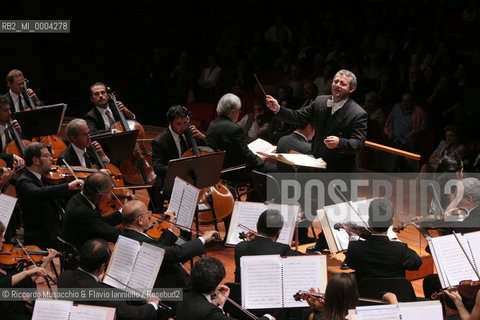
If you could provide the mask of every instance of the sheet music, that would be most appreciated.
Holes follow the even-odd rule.
[[[119,236],[107,270],[107,273],[103,281],[104,283],[120,289],[126,290],[125,284],[127,284],[130,278],[131,273],[133,269],[137,254],[140,248],[140,245],[138,241],[123,236]]]
[[[70,316],[70,320],[113,320],[115,317],[115,308],[86,305],[78,305],[72,307],[71,315]]]
[[[33,312],[32,320],[68,320],[73,305],[72,301],[63,300],[43,299],[36,299]]]
[[[242,306],[247,309],[278,308],[282,308],[282,291],[281,268],[282,263],[279,255],[263,255],[261,256],[244,256],[240,258],[241,271]]]
[[[0,194],[0,222],[2,222],[5,227],[6,228],[7,228],[13,211],[15,207],[17,200],[17,198],[4,194]]]
[[[136,262],[132,271],[130,280],[128,283],[129,286],[135,289],[146,289],[144,288],[152,289],[165,254],[165,250],[161,248],[151,245],[147,243],[143,243],[139,251]]]
[[[311,288],[320,289],[323,294],[325,292],[327,281],[327,260],[325,255],[314,255],[310,256],[293,256],[282,259],[283,273],[283,283],[284,307],[307,307],[308,303],[304,301],[295,301],[293,295],[300,290],[308,291]]]
[[[470,248],[469,253],[473,255],[472,259],[473,259],[474,266],[475,266],[478,272],[480,272],[480,231],[476,231],[478,232],[473,232],[465,234],[464,235],[468,240],[468,241]]]
[[[252,202],[236,201],[234,207],[233,211],[226,243],[228,244],[235,245],[242,241],[239,237],[239,232],[248,232],[243,228],[239,227],[239,224],[241,224],[255,231],[256,231],[256,225],[259,217],[264,210],[269,209],[276,209],[280,211],[284,220],[284,225],[277,241],[278,242],[290,245],[293,236],[295,225],[295,219],[300,207],[291,205],[266,204],[257,202]]]
[[[189,227],[192,225],[195,212],[197,205],[198,198],[200,190],[184,181],[184,180],[176,176],[174,186],[172,190],[172,194],[169,202],[168,211],[172,211],[176,214],[175,218],[175,222],[180,225],[185,227]]]
[[[399,303],[399,307],[402,320],[422,320],[426,319],[433,320],[442,320],[443,318],[442,306],[439,300],[433,300],[431,301],[423,301],[404,303]]]
[[[374,306],[370,306],[358,307],[356,308],[358,320],[398,320],[402,319],[400,316],[400,311],[397,305],[376,305]]]
[[[460,281],[469,279],[474,280],[479,280],[469,263],[453,234],[449,235],[429,239],[429,244],[440,279],[443,288],[457,285]],[[465,236],[458,234],[456,235],[469,256],[471,259],[471,254]]]
[[[254,153],[261,152],[273,152],[276,150],[276,146],[275,146],[268,142],[262,139],[258,138],[257,139],[253,141],[247,145],[250,150]]]

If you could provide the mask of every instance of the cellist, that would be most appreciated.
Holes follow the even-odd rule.
[[[100,164],[96,163],[96,157],[93,151],[95,151],[99,154],[102,161],[108,163],[111,161],[107,156],[99,143],[95,141],[92,142],[88,126],[86,121],[82,119],[73,119],[67,125],[65,133],[71,143],[63,153],[59,157],[57,160],[57,165],[62,165],[64,159],[72,166],[81,166],[89,168],[96,164],[96,165],[100,166]],[[88,147],[92,145],[94,150]],[[108,171],[104,173],[110,174]],[[109,170],[105,169],[100,169],[103,170]]]
[[[36,106],[43,104],[38,97],[34,91],[30,88],[25,92],[24,88],[25,86],[25,79],[22,71],[17,69],[13,69],[8,73],[6,78],[7,82],[7,86],[10,88],[7,94],[12,104],[13,110],[15,112],[23,111],[27,108],[32,108],[32,110]],[[30,98],[35,104],[35,106],[32,106],[30,104]]]
[[[115,109],[117,108],[110,108],[109,103],[109,97],[106,85],[100,81],[95,83],[90,86],[90,99],[95,105],[83,118],[85,119],[92,135],[103,133],[110,132],[110,128],[113,123],[121,120]],[[118,101],[118,107],[123,113],[127,119],[135,119],[135,116],[122,102]]]
[[[41,143],[35,142],[25,148],[25,155],[26,169],[17,181],[16,186],[16,190],[20,206],[22,210],[25,240],[25,244],[34,244],[43,249],[56,247],[56,236],[59,234],[63,211],[60,201],[65,197],[71,197],[73,193],[82,188],[83,184],[83,180],[75,180],[69,183],[64,183],[56,185],[45,185],[42,180],[42,175],[48,172],[51,168],[53,159],[46,145]]]
[[[21,133],[21,128],[19,124],[16,120],[11,120],[11,114],[12,116],[11,108],[11,104],[9,99],[5,96],[0,96],[0,130],[1,150],[4,151],[9,142],[14,140],[9,129],[9,121],[13,125],[13,129],[20,133]],[[24,160],[18,155],[13,154],[9,156],[3,154],[1,158],[6,161],[8,166],[15,165],[18,167],[24,167]]]

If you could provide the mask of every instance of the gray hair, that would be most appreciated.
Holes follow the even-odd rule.
[[[219,101],[217,105],[217,106],[216,110],[218,114],[223,116],[227,116],[232,112],[235,110],[239,110],[241,107],[241,101],[239,97],[234,94],[228,93],[224,95],[223,95]]]
[[[84,119],[77,118],[72,120],[68,123],[68,124],[65,131],[67,137],[77,136],[78,134],[78,129],[80,126],[84,126],[88,124],[87,123]]]
[[[471,178],[467,178],[460,180],[463,185],[464,189],[464,193],[463,197],[465,198],[469,196],[472,196],[472,201],[473,201],[475,205],[480,205],[480,182],[477,178],[469,177]]]
[[[342,75],[348,76],[350,79],[350,88],[356,88],[357,84],[357,79],[354,73],[348,70],[344,69],[338,71],[335,76],[339,74]]]

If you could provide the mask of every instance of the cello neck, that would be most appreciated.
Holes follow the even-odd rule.
[[[189,138],[192,145],[193,153],[196,155],[194,156],[199,156],[200,154],[200,150],[199,152],[198,146],[194,137],[192,136],[190,128],[190,121],[191,113],[185,108],[187,112],[187,125],[186,132],[185,130],[188,140]]]
[[[116,110],[119,115],[121,124],[124,128],[125,131],[130,131],[130,129],[126,119],[123,113],[118,107],[116,96],[114,92],[109,88],[107,89],[113,102],[113,106],[111,106],[112,108]]]
[[[103,161],[100,156],[95,150],[92,145],[91,143],[90,146],[89,145],[88,149],[92,150],[95,157],[95,160],[99,167],[99,169],[106,169],[106,167]]]
[[[29,95],[27,91],[28,89],[27,83],[30,82],[26,79],[25,78],[24,86],[24,90],[22,93],[28,105],[28,107],[32,109],[33,110],[37,109],[36,108],[35,102],[33,100]]]
[[[14,139],[20,152],[23,158],[23,156],[25,151],[25,147],[23,143],[22,139],[20,135],[17,131],[13,126],[11,118],[10,118],[8,122],[8,128],[10,132],[10,133]]]

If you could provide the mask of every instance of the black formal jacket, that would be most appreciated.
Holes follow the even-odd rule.
[[[423,262],[416,252],[411,249],[404,243],[396,241],[392,241],[386,236],[380,236],[372,235],[365,241],[350,241],[346,255],[346,262],[350,268],[355,270],[356,281],[359,281],[365,278],[378,278],[405,277],[405,270],[418,270]]]
[[[313,141],[312,147],[315,158],[322,158],[327,164],[327,172],[351,172],[357,170],[356,154],[364,145],[366,137],[368,116],[366,111],[353,100],[348,98],[342,108],[336,111],[334,115],[330,115],[332,109],[327,107],[327,100],[331,99],[331,95],[323,95],[317,97],[314,102],[298,110],[293,110],[282,107],[275,116],[282,120],[293,123],[304,123],[313,121],[316,132]],[[339,147],[334,149],[328,149],[323,141],[328,136],[335,136],[339,137]]]
[[[70,166],[81,166],[80,161],[74,149],[72,144],[69,144],[69,145],[60,155],[57,160],[57,164],[59,165],[63,165],[64,164],[63,159],[67,161]],[[93,165],[97,164],[96,161],[96,157],[93,150],[91,148],[87,148],[86,151],[89,157],[92,164]]]
[[[299,152],[303,154],[312,154],[312,145],[301,135],[293,131],[290,135],[284,136],[280,138],[277,144],[277,153],[289,153],[291,150]],[[277,168],[279,172],[294,172],[292,166],[279,161],[277,164]],[[299,171],[304,172],[309,172],[313,171],[313,168],[301,167]]]
[[[110,132],[110,128],[106,128],[102,116],[95,105],[89,112],[85,114],[83,118],[87,123],[91,135],[99,134],[103,133]],[[115,121],[120,121],[120,116],[118,112],[117,113],[117,108],[113,107],[111,103],[109,103],[109,107],[111,111]]]
[[[4,160],[6,163],[7,167],[12,167],[13,163],[13,156],[12,154],[0,153],[0,159]]]
[[[460,233],[467,233],[471,232],[480,231],[480,206],[478,206],[472,210],[471,211],[468,217],[467,217],[461,222],[454,222],[452,223],[453,229],[455,232]]]
[[[175,245],[171,245],[175,242],[176,235],[175,238],[163,236],[167,233],[174,235],[174,234],[168,231],[163,234],[161,238],[157,241],[136,231],[129,229],[121,228],[120,235],[139,241],[155,245],[161,248],[165,249],[165,255],[155,283],[155,287],[162,288],[186,288],[189,284],[189,276],[183,268],[181,264],[196,256],[202,255],[206,253],[204,245],[200,239],[195,239],[187,242],[179,246]]]
[[[199,293],[192,291],[184,294],[184,299],[179,304],[177,308],[176,316],[175,320],[235,320],[235,318],[232,318],[225,315],[221,309],[208,301],[205,296]],[[269,318],[262,316],[264,317],[258,318],[261,320],[266,320]]]
[[[136,319],[140,320],[157,319],[157,313],[151,304],[145,304],[137,306],[129,305],[125,301],[112,300],[108,301],[75,301],[73,302],[78,303],[116,308],[116,320],[124,319],[127,320]],[[78,270],[66,270],[58,277],[58,288],[111,288],[110,286],[96,281],[91,275],[83,271],[76,269]]]
[[[114,227],[122,222],[121,217],[121,213],[117,211],[107,216],[103,217],[94,210],[86,198],[80,192],[70,199],[66,207],[62,233],[62,238],[71,243],[78,249],[88,240],[94,238],[101,238],[110,242],[116,242],[117,239],[120,232],[119,228]]]
[[[286,256],[305,255],[298,251],[292,250],[288,245],[281,243],[275,242],[268,238],[260,236],[256,236],[253,240],[240,242],[235,248],[235,263],[236,267],[235,272],[235,282],[240,283],[241,276],[240,259],[242,256],[261,255],[267,255],[278,254],[281,256]]]
[[[230,118],[224,116],[220,116],[211,122],[206,135],[207,146],[208,145],[217,151],[226,151],[223,168],[227,168],[239,165],[246,164],[249,169],[246,171],[234,171],[227,175],[221,175],[228,180],[239,181],[245,181],[245,174],[249,175],[249,171],[253,169],[266,172],[276,171],[276,166],[269,163],[265,163],[261,158],[256,155],[248,148],[243,128],[239,125],[233,122]]]
[[[76,191],[70,191],[67,183],[56,185],[44,185],[42,181],[38,180],[33,173],[26,169],[16,183],[16,190],[19,200],[19,204],[22,210],[25,240],[25,244],[31,244],[36,245],[44,249],[48,247],[51,248],[56,248],[56,237],[59,233],[60,229],[61,205],[59,200],[63,197],[69,197],[76,193]]]

